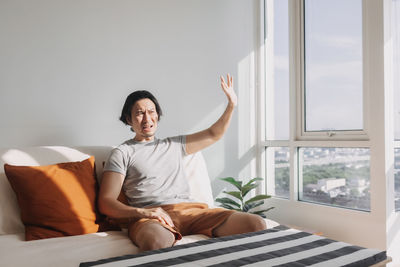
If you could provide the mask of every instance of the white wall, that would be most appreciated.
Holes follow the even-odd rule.
[[[120,111],[127,95],[135,89],[148,89],[158,97],[165,114],[160,123],[159,137],[188,133],[205,128],[215,121],[224,110],[226,99],[219,85],[219,75],[229,72],[235,76],[241,104],[235,114],[230,129],[223,140],[204,151],[211,177],[236,176],[239,172],[247,174],[247,164],[239,154],[239,137],[246,143],[249,136],[248,126],[250,111],[245,102],[250,101],[248,93],[252,66],[251,54],[254,48],[256,31],[254,26],[257,22],[254,16],[257,2],[248,0],[85,0],[74,1],[34,0],[0,0],[0,116],[1,130],[0,147],[48,145],[116,145],[133,136],[127,127],[118,121]],[[221,182],[214,181],[215,195],[222,187]],[[244,123],[239,133],[239,118]],[[246,144],[241,153],[247,152]]]

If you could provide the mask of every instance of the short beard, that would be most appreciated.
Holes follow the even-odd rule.
[[[154,133],[150,133],[148,134],[142,134],[142,136],[147,137],[151,137],[155,135]]]
[[[141,136],[146,138],[151,137],[152,137],[156,134],[154,132],[152,133],[142,133],[140,134]]]

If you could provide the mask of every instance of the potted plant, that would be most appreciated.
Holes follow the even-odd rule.
[[[231,198],[227,197],[217,198],[215,202],[219,202],[221,207],[228,209],[251,213],[259,215],[264,218],[266,217],[264,213],[274,208],[275,207],[270,207],[266,209],[260,210],[255,210],[253,209],[264,204],[264,200],[270,198],[271,196],[264,194],[260,194],[246,200],[246,196],[249,192],[257,187],[259,181],[264,180],[261,178],[254,178],[244,185],[243,185],[242,181],[237,180],[232,177],[228,177],[224,178],[220,178],[220,179],[229,183],[236,187],[238,191],[224,191],[224,193],[235,198],[235,200]]]

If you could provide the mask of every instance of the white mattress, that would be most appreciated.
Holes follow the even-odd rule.
[[[79,266],[79,262],[92,261],[110,257],[120,256],[138,253],[138,248],[134,246],[128,237],[126,231],[110,231],[108,232],[96,233],[76,236],[46,239],[34,241],[24,241],[24,233],[19,234],[5,235],[0,236],[0,266],[4,267],[33,266],[42,267],[49,266],[66,267]],[[176,244],[183,244],[208,238],[202,235],[186,236]]]
[[[18,267],[22,266],[43,267],[49,266],[66,267],[78,266],[82,262],[94,261],[101,259],[138,253],[138,249],[130,240],[127,235],[127,231],[113,231],[82,235],[77,236],[54,238],[31,241],[24,241],[24,233],[5,235],[0,235],[0,267]],[[176,245],[184,244],[209,238],[203,235],[190,235],[184,236],[182,240],[178,241]],[[269,229],[280,224],[271,220],[265,219]]]

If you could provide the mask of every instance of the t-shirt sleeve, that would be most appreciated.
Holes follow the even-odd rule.
[[[181,136],[176,136],[168,138],[172,144],[176,146],[179,145],[181,150],[182,156],[186,156],[187,155],[186,150],[186,136],[184,135],[179,135]],[[174,148],[177,149],[177,148],[178,147]]]
[[[103,172],[107,171],[111,171],[120,173],[124,175],[126,175],[127,171],[128,161],[126,154],[124,153],[119,149],[118,148],[114,148],[111,152],[104,166]]]
[[[182,150],[183,156],[186,156],[187,155],[186,148],[186,136],[184,135],[180,136],[179,136],[181,144],[181,148]]]

